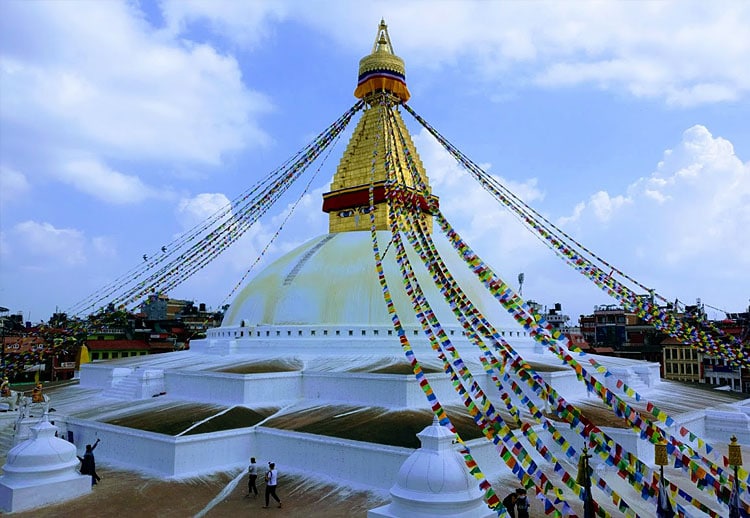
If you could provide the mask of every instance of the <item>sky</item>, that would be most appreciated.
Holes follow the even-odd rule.
[[[747,308],[750,298],[750,47],[750,3],[738,1],[402,1],[388,2],[298,1],[30,1],[0,0],[0,304],[34,323],[72,308],[231,200],[281,164],[353,105],[359,59],[371,51],[380,18],[385,18],[395,52],[405,60],[411,107],[476,163],[587,248],[669,300],[691,304],[700,298],[713,318]],[[523,296],[549,306],[559,302],[573,319],[615,301],[565,264],[476,184],[408,114],[403,114],[448,220],[512,287],[524,272]],[[248,272],[304,188],[297,185],[232,248],[168,295],[218,308],[229,301],[240,279],[314,236],[327,232],[327,216],[319,210],[345,142],[330,157],[261,262]]]

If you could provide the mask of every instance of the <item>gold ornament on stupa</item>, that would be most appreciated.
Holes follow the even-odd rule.
[[[358,80],[358,84],[353,95],[358,98],[363,98],[372,93],[380,91],[388,91],[404,102],[408,101],[410,94],[406,85],[404,61],[394,53],[385,21],[381,19],[372,52],[360,60]]]

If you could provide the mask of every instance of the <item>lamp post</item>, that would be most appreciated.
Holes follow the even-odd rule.
[[[10,310],[8,308],[0,306],[0,332],[1,354],[0,361],[2,364],[2,377],[4,378],[6,374],[5,349],[5,331],[6,317],[4,314]]]
[[[583,518],[594,518],[595,514],[593,502],[593,497],[591,493],[591,476],[589,460],[592,456],[585,444],[580,455],[578,465],[578,473],[576,479],[577,483],[584,488],[584,496],[583,501],[584,507]]]
[[[732,436],[728,448],[728,456],[729,464],[733,466],[734,472],[734,479],[729,504],[730,518],[740,518],[741,514],[740,507],[741,503],[740,494],[740,489],[738,475],[738,469],[742,464],[741,447],[737,440],[736,436]]]
[[[667,442],[662,439],[660,442],[654,444],[654,458],[655,464],[660,466],[660,474],[656,516],[659,518],[674,518],[675,514],[667,490],[667,486],[664,480],[664,466],[668,464],[667,446]]]

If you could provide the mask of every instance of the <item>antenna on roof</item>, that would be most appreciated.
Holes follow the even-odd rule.
[[[525,276],[523,272],[518,274],[519,290],[519,296],[522,296],[522,288],[525,277]]]

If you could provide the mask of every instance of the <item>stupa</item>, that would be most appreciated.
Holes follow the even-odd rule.
[[[391,503],[368,512],[368,518],[422,518],[435,517],[470,518],[489,518],[497,514],[488,509],[483,499],[483,494],[465,468],[463,459],[454,446],[454,434],[440,425],[436,417],[432,424],[418,434],[422,446],[408,458],[399,471],[395,484],[390,491]]]
[[[323,477],[336,483],[386,493],[393,490],[393,509],[408,509],[420,482],[401,468],[425,460],[425,450],[416,455],[418,432],[446,455],[454,449],[471,450],[472,460],[488,480],[511,480],[516,488],[520,471],[505,460],[516,457],[516,445],[501,457],[498,448],[475,424],[476,405],[466,405],[465,391],[440,358],[405,285],[402,267],[407,258],[415,266],[410,285],[421,285],[420,300],[429,300],[432,320],[440,322],[444,336],[475,374],[470,391],[495,388],[496,382],[454,311],[459,300],[444,297],[427,267],[420,268],[422,250],[405,241],[402,256],[392,228],[401,224],[388,199],[393,173],[380,158],[388,157],[390,164],[409,164],[409,174],[401,174],[400,196],[410,199],[414,220],[431,239],[439,256],[479,315],[493,324],[494,332],[534,370],[534,376],[569,401],[581,404],[596,426],[606,427],[622,452],[632,452],[647,463],[653,460],[651,445],[626,426],[578,379],[580,375],[532,337],[531,326],[520,326],[487,290],[444,234],[433,231],[433,210],[440,205],[399,110],[410,94],[406,84],[404,63],[395,53],[385,24],[381,21],[371,53],[361,59],[355,96],[363,101],[363,111],[323,198],[322,210],[328,214],[329,232],[311,239],[264,268],[239,292],[225,314],[221,327],[209,330],[205,339],[192,341],[188,351],[89,363],[81,367],[80,384],[47,391],[56,407],[56,425],[79,449],[98,438],[97,461],[163,478],[182,478],[244,468],[249,457],[275,462],[282,472]],[[649,398],[628,401],[646,415],[656,407],[669,411],[674,419],[668,426],[674,434],[684,426],[700,431],[704,438],[721,442],[734,433],[742,444],[750,443],[750,405],[737,396],[659,380],[659,365],[626,359],[590,356],[608,371],[601,384],[615,391],[624,385]],[[518,418],[524,424],[506,429],[507,439],[532,450],[529,429],[552,451],[565,438],[577,446],[582,440],[573,426],[560,426],[556,436],[539,425],[527,425],[550,414],[549,400],[531,395],[539,409],[532,414],[521,396],[496,393],[488,400],[498,411],[497,428]],[[576,472],[576,462],[555,449],[561,461],[545,466],[551,477],[545,487],[575,501],[560,472]],[[457,467],[446,493],[465,493],[461,508],[476,509],[476,493]],[[429,428],[438,408],[446,411],[460,444],[447,444],[446,427]],[[398,138],[384,133],[383,112],[387,110],[390,129]],[[650,502],[641,502],[640,515],[653,511]],[[548,462],[533,453],[537,467]],[[433,480],[429,467],[420,480]],[[631,491],[629,497],[639,502],[640,493]],[[594,459],[606,471],[606,460]],[[393,288],[384,297],[384,283]],[[375,240],[381,260],[375,260]]]
[[[31,427],[32,437],[14,446],[7,454],[7,461],[3,468],[3,474],[0,478],[0,509],[6,512],[15,512],[27,510],[79,497],[91,492],[91,478],[78,473],[77,468],[79,464],[75,446],[55,436],[57,428],[48,421],[45,415],[37,424]]]

